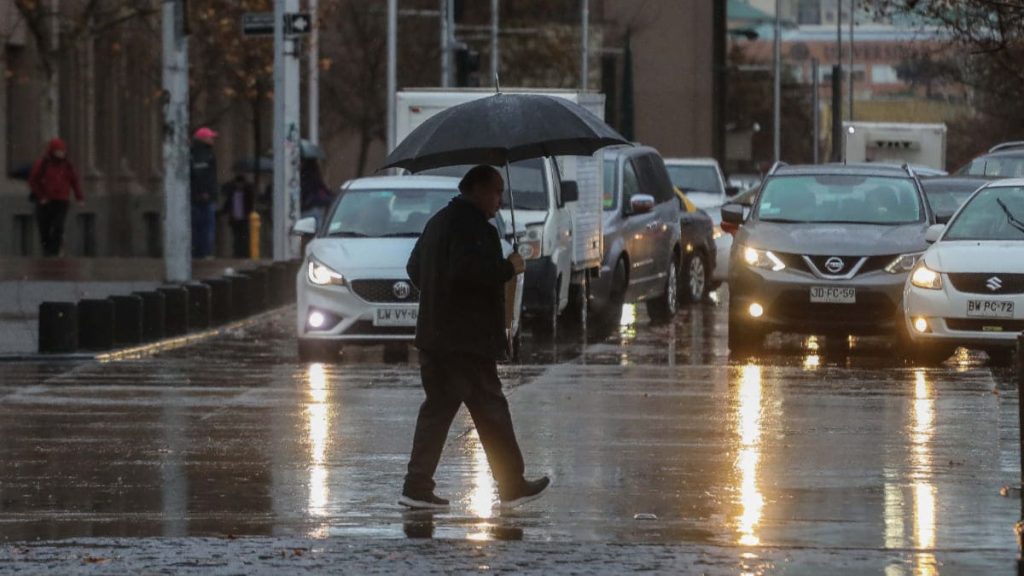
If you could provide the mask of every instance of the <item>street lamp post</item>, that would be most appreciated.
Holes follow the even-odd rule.
[[[775,0],[774,38],[773,61],[773,162],[779,162],[781,155],[781,36],[781,0]]]

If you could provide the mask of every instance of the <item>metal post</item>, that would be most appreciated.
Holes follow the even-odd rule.
[[[833,65],[832,70],[832,114],[831,118],[832,122],[832,162],[840,162],[842,159],[842,94],[841,87],[842,83],[841,76],[841,65]]]
[[[588,89],[589,71],[589,0],[581,0],[581,67],[580,82],[581,90],[585,91]]]
[[[838,70],[838,81],[834,80],[833,85],[834,89],[838,89],[841,95],[842,85],[842,58],[843,52],[842,29],[842,0],[837,0],[837,8],[836,12],[837,26],[836,53],[836,64],[834,68],[834,73]],[[833,115],[837,116],[841,119],[842,115],[841,106],[842,99],[840,95],[840,98],[833,98],[833,103],[838,102],[841,107],[833,109]]]
[[[448,29],[449,21],[449,0],[440,0],[440,35],[441,69],[441,86],[446,88],[450,86],[450,33]]]
[[[775,0],[774,42],[773,57],[773,158],[774,162],[780,161],[781,157],[781,37],[781,0]]]
[[[848,118],[851,122],[855,119],[853,117],[854,111],[854,60],[855,56],[854,51],[854,34],[855,18],[856,0],[850,0],[849,31],[849,72],[848,91],[849,95],[848,102]]]
[[[179,0],[164,0],[162,7],[162,77],[163,89],[167,99],[164,108],[163,158],[164,170],[163,178],[164,212],[163,225],[165,280],[169,282],[185,282],[191,280],[191,228],[189,170],[189,138],[188,43],[184,33],[184,4]]]
[[[1018,335],[1016,345],[1016,371],[1018,392],[1019,436],[1021,474],[1021,480],[1022,488],[1024,488],[1024,331]],[[1024,495],[1022,495],[1022,518],[1024,518]]]
[[[811,63],[812,85],[812,107],[813,139],[812,144],[813,148],[813,163],[818,164],[820,160],[820,97],[819,62],[816,58],[812,58]]]
[[[294,38],[286,38],[284,32],[284,19],[286,13],[298,11],[298,0],[275,0],[274,5],[274,120],[273,143],[274,168],[273,205],[273,259],[281,261],[298,257],[298,246],[289,233],[299,214],[300,110],[299,89],[299,68],[297,42]]]
[[[318,0],[309,0],[309,9],[311,17],[310,46],[308,65],[308,126],[307,139],[314,144],[319,144],[319,33]]]
[[[500,62],[499,56],[500,6],[500,0],[492,0],[491,5],[491,64],[490,75],[496,86],[498,82]]]
[[[397,85],[397,0],[388,0],[387,41],[387,69],[386,106],[387,122],[386,135],[388,153],[396,147],[396,139],[395,128],[396,120],[395,116],[396,110],[395,96]]]

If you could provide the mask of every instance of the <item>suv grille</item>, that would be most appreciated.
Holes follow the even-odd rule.
[[[1009,294],[1024,294],[1024,274],[976,273],[949,273],[949,278],[954,288],[959,291],[964,293],[1000,295]]]
[[[949,330],[960,331],[967,331],[984,332],[988,331],[997,332],[1019,332],[1024,331],[1024,320],[975,319],[946,318],[945,321]]]
[[[351,286],[354,293],[362,299],[372,303],[403,303],[410,304],[419,302],[420,291],[410,282],[402,279],[380,280],[375,279],[371,280],[351,280]],[[408,287],[409,292],[407,298],[399,298],[394,287],[399,283],[405,283]]]

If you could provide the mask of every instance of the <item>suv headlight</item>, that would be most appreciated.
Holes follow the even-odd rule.
[[[345,285],[345,279],[340,273],[310,257],[307,268],[307,278],[312,284],[320,286],[332,285]]]
[[[884,268],[884,271],[891,274],[897,274],[911,272],[914,268],[914,266],[923,253],[912,253],[898,256]]]
[[[543,226],[528,226],[525,232],[521,233],[517,236],[518,244],[518,252],[524,260],[528,260],[540,258],[542,254],[543,242]]]
[[[786,268],[785,264],[775,255],[771,251],[759,250],[749,247],[744,247],[742,255],[744,261],[750,266],[756,268],[767,269],[778,272]]]
[[[937,272],[930,269],[922,262],[912,273],[910,279],[912,285],[919,288],[937,290],[941,289],[942,285],[941,279],[941,275]]]

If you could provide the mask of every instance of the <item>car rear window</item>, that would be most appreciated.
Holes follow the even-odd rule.
[[[849,223],[897,225],[923,221],[924,213],[914,181],[908,178],[833,174],[829,175],[778,176],[771,179],[765,186],[759,198],[757,208],[759,220],[766,221],[804,223]]]
[[[510,164],[508,177],[511,182],[512,192],[515,198],[515,208],[522,210],[533,210],[544,211],[548,209],[549,197],[546,182],[544,166],[544,159],[528,159]],[[427,170],[419,174],[462,178],[472,165],[455,165]],[[506,181],[502,207],[507,209],[511,204],[509,189],[510,183]],[[501,174],[504,181],[506,177],[505,166],[495,166]]]
[[[1024,187],[990,187],[980,192],[966,204],[960,213],[950,224],[943,240],[1015,240],[1024,241]]]

